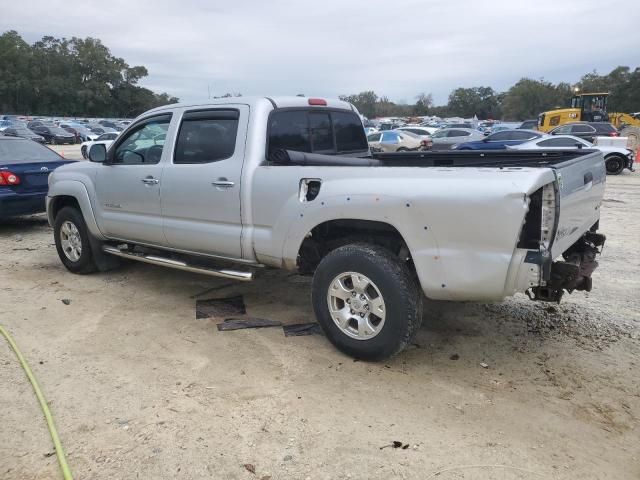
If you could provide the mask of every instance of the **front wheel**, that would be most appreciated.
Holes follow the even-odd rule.
[[[605,159],[605,163],[607,174],[614,175],[619,175],[624,170],[625,166],[625,160],[621,156],[617,155],[611,155]]]
[[[316,316],[328,339],[341,351],[354,357],[369,360],[381,360],[395,355],[405,348],[415,335],[422,321],[422,294],[411,272],[404,262],[385,248],[368,244],[350,244],[335,249],[323,258],[316,270],[313,281],[312,300]]]
[[[82,213],[77,209],[73,207],[64,207],[58,213],[55,218],[54,225],[54,238],[57,251],[60,259],[67,269],[73,273],[84,274],[95,272],[98,268],[95,264],[88,232]]]

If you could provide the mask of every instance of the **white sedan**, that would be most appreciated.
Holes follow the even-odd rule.
[[[606,169],[608,174],[617,175],[621,173],[626,167],[633,172],[634,153],[632,150],[620,147],[606,146],[598,146],[578,137],[567,135],[545,135],[545,136],[517,145],[506,147],[509,149],[526,150],[531,149],[566,149],[587,148],[600,150],[603,154],[605,161]]]
[[[107,149],[113,142],[118,136],[118,132],[111,132],[102,134],[93,141],[86,141],[81,144],[81,153],[84,159],[89,159],[89,151],[92,145],[97,144],[104,144]]]

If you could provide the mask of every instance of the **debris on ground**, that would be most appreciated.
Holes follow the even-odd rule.
[[[282,326],[281,322],[276,320],[272,320],[254,317],[240,317],[238,318],[229,318],[224,320],[224,322],[217,324],[217,329],[220,331],[229,331],[253,328],[260,328]]]
[[[319,335],[323,335],[322,329],[318,323],[313,322],[309,323],[299,324],[295,324],[287,325],[283,326],[283,330],[285,337],[294,336],[301,336],[317,334]]]
[[[66,305],[70,305],[71,301],[72,300],[68,299],[64,298],[66,299],[61,299],[62,303]]]
[[[408,443],[406,444],[400,441],[394,441],[391,443],[380,447],[380,451],[381,450],[385,448],[404,449],[408,449],[410,445]]]
[[[455,353],[456,354],[452,354],[449,358],[450,360],[454,360],[454,361],[459,359],[460,358],[459,354]]]
[[[233,297],[216,299],[196,300],[196,319],[214,318],[223,319],[236,316],[243,315],[247,312],[242,295]]]
[[[480,365],[482,368],[487,369],[489,368],[489,365],[487,363],[483,362],[481,362]]]
[[[255,471],[255,466],[252,464],[244,464],[244,468],[248,471],[253,474],[255,474],[256,470]]]

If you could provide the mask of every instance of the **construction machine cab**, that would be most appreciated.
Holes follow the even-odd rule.
[[[571,108],[580,109],[580,115],[579,120],[583,121],[598,122],[604,122],[609,121],[607,110],[607,101],[609,93],[585,93],[573,95],[571,102]]]

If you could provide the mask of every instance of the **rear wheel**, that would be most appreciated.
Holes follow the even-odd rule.
[[[73,273],[84,274],[95,272],[97,267],[94,261],[91,244],[87,227],[81,212],[77,209],[73,207],[64,207],[58,213],[55,218],[54,225],[54,238],[57,251],[60,259],[67,269]]]
[[[422,321],[422,294],[411,272],[399,258],[386,249],[375,245],[357,243],[339,247],[325,256],[318,266],[314,275],[312,295],[315,314],[328,339],[340,350],[351,356],[368,360],[381,360],[399,353],[414,337]]]
[[[87,148],[88,147],[84,146],[85,145],[81,146],[81,152],[82,156],[84,159],[88,159]]]
[[[607,174],[616,175],[621,174],[625,167],[625,160],[622,156],[618,155],[611,155],[605,158],[605,163]]]
[[[404,147],[401,147],[397,149],[397,152],[405,152],[409,151],[408,149]]]

